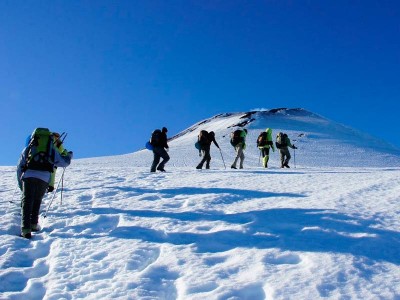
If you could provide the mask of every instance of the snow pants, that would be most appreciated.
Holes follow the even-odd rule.
[[[211,156],[210,153],[210,147],[209,147],[202,149],[203,158],[200,163],[199,163],[197,167],[200,168],[202,168],[204,163],[206,163],[206,169],[209,169],[210,167]]]
[[[23,194],[21,204],[21,215],[22,213],[21,221],[21,225],[22,229],[31,229],[31,226],[38,224],[39,214],[41,203],[44,196],[46,192],[48,187],[48,183],[42,180],[35,178],[25,178],[22,182]]]
[[[239,159],[240,161],[239,166],[241,170],[243,167],[243,162],[245,157],[244,154],[243,144],[241,144],[241,143],[236,146],[235,145],[235,150],[237,154],[237,155],[232,165],[232,167],[236,168],[237,162]]]
[[[291,158],[290,151],[289,153],[288,147],[284,147],[284,148],[279,149],[280,153],[281,165],[282,169],[284,166],[288,166],[288,163]]]
[[[156,172],[156,168],[158,170],[164,170],[165,163],[166,164],[169,160],[170,158],[164,147],[154,147],[153,150],[153,162],[151,168],[151,172]],[[161,158],[163,159],[161,163],[159,163]]]
[[[268,167],[269,155],[270,150],[269,146],[268,148],[262,147],[264,148],[260,148],[261,154],[263,158],[263,167],[266,168]]]

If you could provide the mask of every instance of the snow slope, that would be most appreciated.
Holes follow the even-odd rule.
[[[400,180],[399,156],[397,150],[381,141],[302,110],[274,110],[247,114],[248,118],[240,118],[245,114],[226,114],[203,121],[184,131],[170,142],[171,161],[167,165],[167,173],[150,174],[151,152],[144,150],[128,155],[77,160],[66,170],[62,203],[59,192],[46,218],[40,218],[44,229],[30,240],[17,237],[19,230],[19,194],[15,192],[15,167],[0,167],[0,211],[3,216],[0,220],[0,299],[400,299],[400,212],[399,208]],[[241,122],[247,123],[249,137],[244,170],[224,169],[222,157],[213,145],[212,170],[194,170],[200,158],[193,145],[198,131],[203,128],[215,131],[228,167],[234,157],[227,135]],[[287,131],[299,148],[296,152],[296,168],[278,169],[278,154],[273,152],[269,169],[260,168],[258,152],[252,141],[265,126]],[[52,195],[48,194],[42,206],[45,211]],[[324,149],[336,150],[325,154]]]
[[[174,136],[169,143],[171,150],[171,160],[168,165],[176,167],[187,166],[196,166],[198,162],[198,152],[194,147],[199,130],[215,131],[216,139],[221,147],[221,153],[212,145],[211,154],[213,158],[213,165],[218,168],[224,167],[223,159],[229,168],[236,154],[229,142],[231,132],[238,128],[247,128],[248,130],[245,167],[260,167],[259,151],[256,145],[256,140],[260,132],[269,127],[273,129],[273,137],[280,131],[286,132],[292,141],[298,148],[295,153],[291,150],[293,158],[292,163],[296,162],[296,166],[305,167],[385,167],[400,166],[400,150],[386,142],[377,138],[337,123],[302,109],[287,109],[283,108],[260,111],[221,114],[202,121]],[[144,167],[149,167],[149,160],[152,160],[152,153],[146,149],[132,154],[105,158],[81,160],[86,163],[93,164],[130,165]],[[280,165],[278,151],[270,157],[270,167],[276,167]]]

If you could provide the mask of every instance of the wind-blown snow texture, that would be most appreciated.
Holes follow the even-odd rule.
[[[386,143],[303,110],[280,109],[246,114],[226,114],[202,121],[170,140],[171,161],[166,165],[167,173],[150,174],[149,169],[153,154],[146,150],[122,156],[75,160],[65,173],[63,202],[57,197],[46,218],[40,218],[44,229],[30,240],[19,238],[19,193],[13,195],[16,185],[14,167],[0,167],[0,211],[3,216],[0,220],[0,299],[321,299],[400,299],[400,215],[399,206],[400,184],[399,151]],[[194,170],[200,159],[193,145],[200,129],[214,130],[228,168],[232,162],[234,155],[228,136],[238,123],[249,129],[244,170],[225,169],[220,152],[213,145],[211,170]],[[299,148],[296,152],[296,169],[292,158],[291,169],[279,169],[279,153],[271,153],[270,169],[261,168],[255,142],[258,133],[266,127],[286,131]],[[45,198],[42,208],[46,210],[50,197]]]

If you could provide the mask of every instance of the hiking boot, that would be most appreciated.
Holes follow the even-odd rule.
[[[202,169],[202,167],[203,166],[200,165],[196,166],[196,169]]]
[[[162,172],[166,172],[164,168],[160,167],[162,168],[158,167],[157,170]]]
[[[206,165],[206,169],[210,169],[210,165]]]
[[[235,165],[234,167],[232,164],[231,168],[233,169],[237,169]]]
[[[25,238],[30,239],[32,237],[31,233],[31,229],[29,228],[23,228],[22,227],[20,236]]]
[[[291,167],[287,164],[283,165],[287,168],[289,168]]]
[[[37,232],[41,230],[41,226],[38,224],[31,224],[31,231],[33,232]]]

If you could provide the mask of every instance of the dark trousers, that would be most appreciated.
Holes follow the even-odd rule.
[[[270,148],[264,148],[266,147],[260,149],[261,151],[262,157],[269,156]]]
[[[202,148],[203,158],[197,167],[202,168],[203,164],[206,163],[206,168],[209,169],[210,167],[211,156],[210,153],[210,148],[204,148],[203,150]]]
[[[289,153],[288,147],[283,147],[285,148],[281,148],[280,151],[281,167],[288,165],[289,161],[291,158],[290,151]]]
[[[21,227],[27,229],[31,228],[31,224],[38,224],[40,206],[43,198],[46,192],[48,187],[48,183],[42,180],[35,178],[27,178],[23,180],[23,193],[21,205],[21,211],[22,215],[21,222]]]
[[[153,157],[154,155],[153,162],[151,168],[151,172],[155,172],[157,170],[155,169],[163,170],[165,165],[169,160],[170,158],[164,147],[154,147],[153,150]],[[161,163],[159,163],[161,158],[163,159]]]

